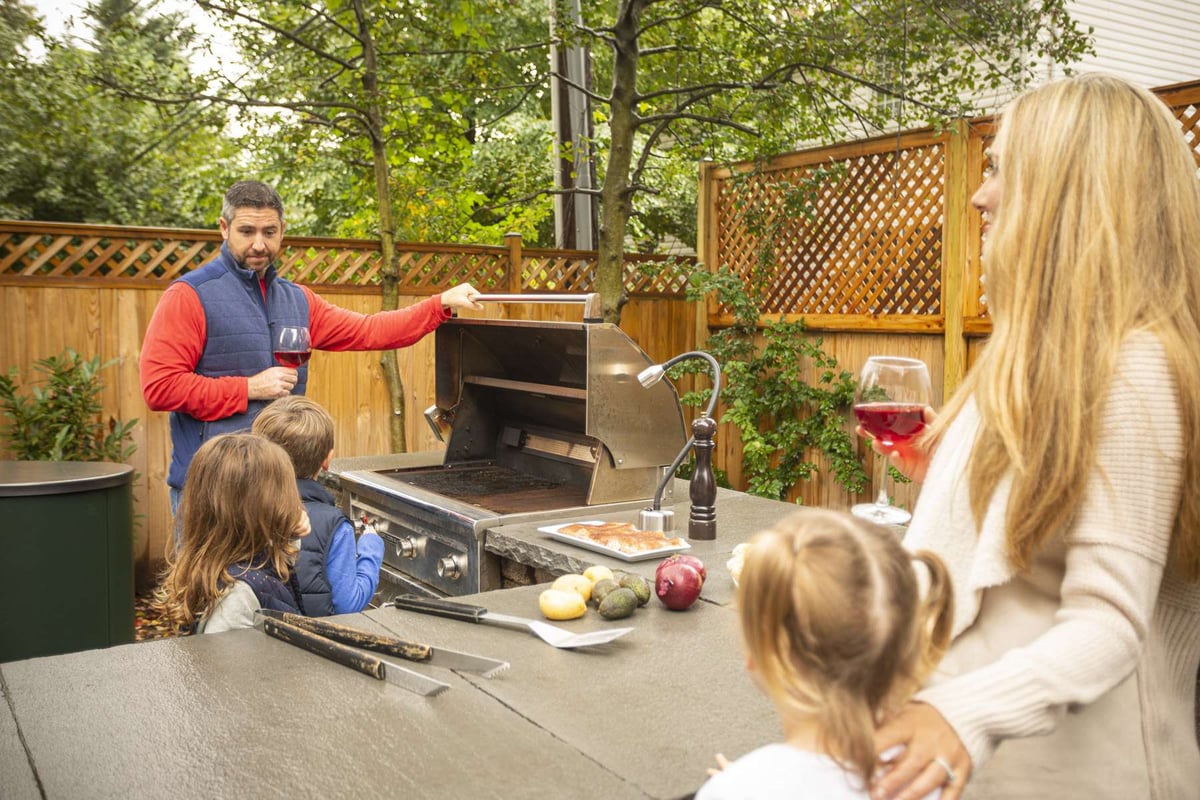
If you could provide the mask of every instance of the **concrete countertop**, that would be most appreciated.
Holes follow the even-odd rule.
[[[716,751],[734,757],[780,736],[774,712],[744,674],[734,611],[704,600],[684,612],[671,612],[653,600],[628,620],[607,623],[594,612],[559,625],[577,631],[631,624],[636,630],[617,642],[584,651],[558,650],[527,633],[384,608],[337,619],[364,629],[382,629],[419,641],[507,660],[512,668],[491,679],[408,663],[451,684],[451,690],[427,699],[373,679],[252,630],[140,643],[1,665],[0,762],[5,798],[289,796],[451,798],[686,797],[700,785]],[[533,586],[462,598],[497,610],[537,618],[537,595],[544,587]]]
[[[669,507],[675,512],[676,534],[691,546],[687,552],[704,562],[708,576],[702,592],[703,599],[722,605],[733,603],[735,588],[726,565],[735,546],[803,507],[792,504],[760,498],[730,490],[720,489],[717,498],[717,534],[714,540],[687,540],[687,523],[691,505],[686,499]],[[528,522],[489,528],[483,545],[490,552],[554,574],[581,573],[589,566],[596,564],[639,574],[652,580],[661,557],[631,562],[553,539],[539,528],[547,526],[546,522]],[[637,522],[637,510],[604,514],[585,515],[571,521]],[[687,497],[686,483],[683,490],[676,489],[676,497]]]

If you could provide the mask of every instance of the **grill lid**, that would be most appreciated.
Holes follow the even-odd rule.
[[[436,371],[436,404],[425,413],[435,432],[447,442],[445,464],[487,460],[518,471],[587,486],[587,504],[651,497],[661,476],[686,441],[682,411],[674,387],[665,381],[647,389],[642,387],[635,376],[653,361],[622,331],[613,324],[502,320],[450,319],[435,331]]]

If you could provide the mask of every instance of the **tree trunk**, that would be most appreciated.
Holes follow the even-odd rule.
[[[367,131],[370,141],[379,212],[379,232],[383,267],[381,271],[382,310],[394,310],[398,308],[398,289],[399,279],[394,236],[395,230],[390,191],[389,173],[378,87],[377,59],[369,24],[362,0],[354,0],[354,8],[363,54],[362,84],[366,95],[365,112]],[[385,350],[380,353],[380,362],[390,403],[389,435],[392,452],[408,452],[406,437],[406,403],[404,382],[400,374],[396,350]]]
[[[605,177],[600,194],[601,214],[598,244],[597,288],[601,295],[605,322],[619,323],[622,309],[627,300],[624,277],[624,243],[628,222],[632,212],[632,194],[630,176],[633,159],[637,70],[639,56],[638,21],[646,0],[621,0],[613,30],[614,46],[613,80],[611,96],[610,148]]]

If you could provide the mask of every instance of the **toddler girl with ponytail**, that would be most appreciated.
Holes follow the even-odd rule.
[[[932,669],[948,644],[953,598],[944,564],[929,552],[906,552],[893,532],[848,514],[808,508],[755,535],[745,553],[737,596],[747,669],[756,685],[772,700],[781,718],[785,742],[760,747],[715,773],[696,795],[696,800],[807,797],[868,799],[870,781],[876,768],[875,727],[891,712],[902,707]]]

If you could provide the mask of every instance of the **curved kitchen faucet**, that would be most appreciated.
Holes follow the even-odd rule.
[[[674,511],[660,508],[667,483],[673,479],[676,471],[688,453],[694,449],[696,453],[696,467],[692,475],[689,493],[692,503],[689,519],[689,539],[714,539],[716,533],[715,510],[716,486],[711,464],[711,460],[716,423],[712,417],[719,395],[721,380],[720,365],[710,353],[697,350],[678,355],[659,365],[653,365],[642,370],[636,378],[643,387],[648,388],[658,383],[669,368],[687,359],[700,358],[707,361],[712,371],[713,388],[706,408],[692,424],[693,433],[665,472],[656,489],[651,507],[639,512],[639,529],[669,532],[674,529]]]

